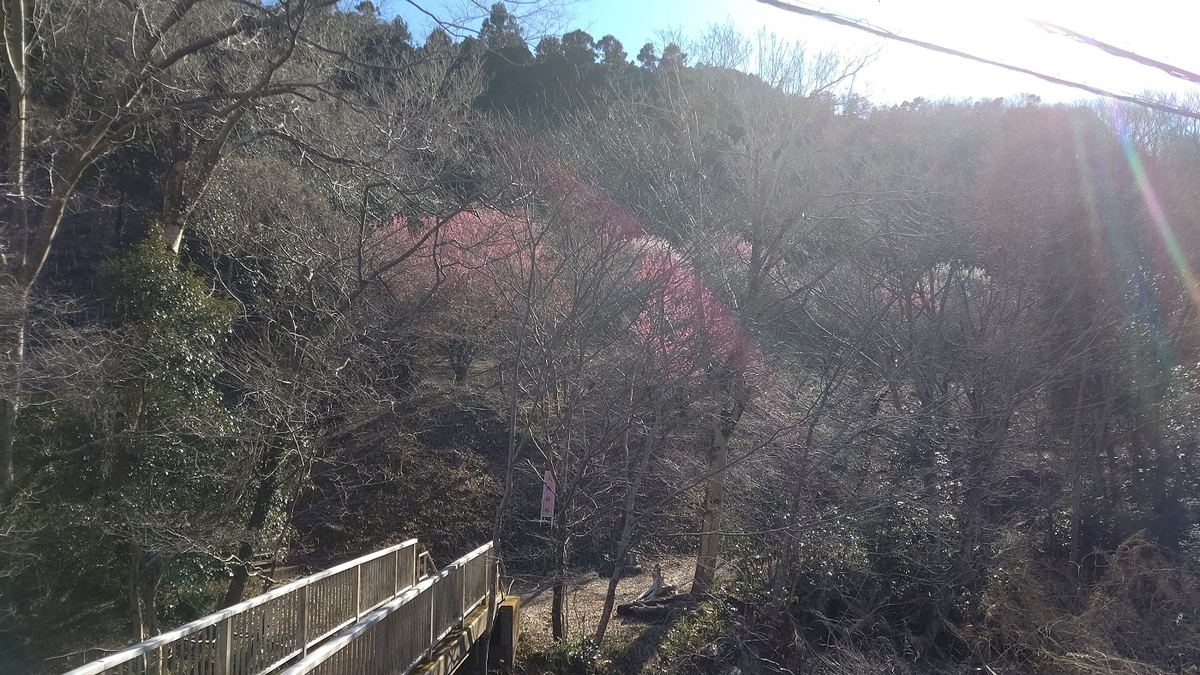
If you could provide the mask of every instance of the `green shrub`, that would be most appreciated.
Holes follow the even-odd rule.
[[[557,640],[545,651],[532,656],[527,665],[533,673],[552,673],[556,675],[587,675],[599,671],[600,659],[600,648],[589,636],[579,635],[571,638]]]
[[[660,648],[659,661],[662,671],[674,675],[716,672],[723,666],[731,665],[737,658],[737,626],[733,623],[734,611],[721,600],[713,599],[703,603],[680,618],[678,622],[668,630]]]

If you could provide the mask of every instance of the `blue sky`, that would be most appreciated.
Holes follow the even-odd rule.
[[[1032,18],[1059,24],[1136,52],[1200,72],[1200,48],[1196,48],[1195,27],[1200,24],[1200,0],[1003,0],[825,0],[803,4],[860,20],[891,31],[1123,93],[1162,90],[1200,94],[1200,88],[1034,27],[1025,19]],[[880,103],[896,103],[919,96],[930,98],[979,98],[1008,97],[1031,92],[1051,101],[1074,100],[1084,94],[1025,76],[892,42],[885,42],[856,30],[793,14],[750,0],[585,0],[560,3],[522,22],[530,35],[555,34],[580,27],[597,37],[613,33],[632,56],[645,41],[655,41],[665,30],[696,37],[710,24],[731,22],[748,35],[764,28],[788,38],[803,40],[812,48],[854,55],[874,52],[875,58],[856,81],[856,88]],[[416,0],[423,8],[443,18],[456,18],[474,29],[490,0]],[[404,0],[385,0],[383,10],[404,15],[418,36],[426,34],[433,24]],[[532,8],[529,0],[510,4],[517,15]]]

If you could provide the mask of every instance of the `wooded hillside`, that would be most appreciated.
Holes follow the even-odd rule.
[[[1200,487],[1196,476],[1200,376],[1200,122],[1124,104],[1043,105],[1036,99],[874,105],[850,87],[862,60],[717,28],[692,44],[628,46],[578,30],[528,43],[516,18],[498,3],[477,37],[457,40],[440,28],[421,41],[366,2],[351,10],[332,0],[2,0],[5,53],[0,342],[0,672],[56,672],[244,598],[283,567],[317,568],[415,535],[442,561],[498,537],[507,569],[552,581],[554,636],[604,644],[611,599],[598,625],[571,625],[561,582],[572,568],[618,569],[628,552],[695,554],[694,595],[709,599],[663,645],[671,672],[853,672],[930,666],[1042,672],[1190,672],[1200,660]],[[554,523],[536,522],[545,470],[558,485]]]

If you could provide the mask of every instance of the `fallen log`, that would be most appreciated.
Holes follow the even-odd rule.
[[[680,595],[657,600],[637,601],[618,605],[616,612],[618,616],[650,622],[662,622],[683,611],[690,608],[696,604],[690,595]]]

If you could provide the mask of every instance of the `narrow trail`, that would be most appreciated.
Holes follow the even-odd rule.
[[[551,604],[552,594],[549,579],[514,579],[511,591],[521,597],[521,631],[522,651],[538,651],[551,645]],[[566,611],[569,636],[574,638],[580,635],[593,636],[600,617],[609,579],[589,570],[576,573],[567,580]],[[661,564],[664,584],[676,586],[676,593],[685,593],[690,586],[695,563],[694,556],[665,556],[641,561],[642,572],[635,576],[622,578],[617,586],[616,605],[631,602],[651,584],[654,563]],[[614,616],[604,642],[614,645],[625,644],[637,638],[646,628],[647,624]]]

